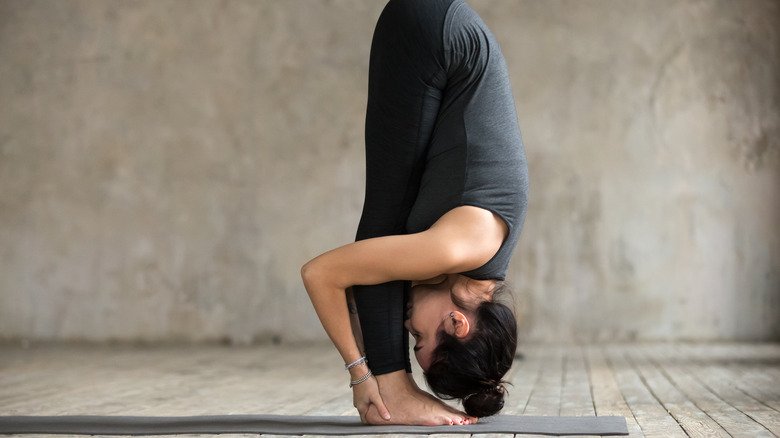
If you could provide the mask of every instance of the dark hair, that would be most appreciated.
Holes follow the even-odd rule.
[[[493,292],[493,301],[483,301],[476,309],[475,327],[471,328],[472,332],[463,342],[443,331],[439,332],[437,345],[432,354],[432,362],[424,376],[430,389],[441,399],[461,399],[466,413],[478,417],[484,417],[496,414],[503,408],[506,389],[503,384],[508,382],[501,380],[511,367],[517,349],[517,322],[513,310],[506,305],[496,301],[497,297],[507,292],[511,298],[511,292],[504,282],[499,282]],[[457,307],[462,307],[460,303],[456,302]]]

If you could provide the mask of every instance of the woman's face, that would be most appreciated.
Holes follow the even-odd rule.
[[[436,347],[438,334],[443,330],[450,334],[460,338],[465,337],[468,333],[470,325],[469,321],[472,317],[467,317],[463,310],[457,307],[451,299],[452,291],[466,286],[466,277],[458,275],[449,275],[444,280],[436,284],[418,284],[412,287],[407,309],[408,318],[405,322],[405,326],[415,340],[414,350],[416,358],[422,369],[426,371],[430,365],[433,351]]]

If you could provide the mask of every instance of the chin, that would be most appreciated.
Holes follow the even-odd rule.
[[[420,355],[416,354],[415,353],[415,357],[423,372],[427,372],[430,366],[430,358],[420,357]]]

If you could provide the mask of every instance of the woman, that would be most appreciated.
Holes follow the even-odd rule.
[[[308,262],[302,269],[303,282],[325,330],[343,358],[351,376],[354,401],[364,423],[467,424],[499,410],[503,403],[502,377],[510,367],[516,346],[515,317],[507,307],[491,300],[495,291],[499,291],[525,218],[528,184],[526,161],[504,57],[492,33],[465,0],[390,0],[382,11],[374,31],[369,64],[369,84],[366,120],[366,196],[355,242],[327,252]],[[433,391],[441,396],[463,398],[466,414],[451,408],[414,385],[408,355],[408,330],[416,338],[415,354]],[[367,358],[366,362],[350,326],[346,291],[352,289]],[[411,318],[403,324],[408,302]]]

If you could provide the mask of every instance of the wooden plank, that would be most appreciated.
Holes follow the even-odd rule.
[[[198,349],[195,354],[179,354],[175,360],[160,365],[150,387],[153,402],[144,404],[144,392],[125,395],[126,400],[134,406],[142,406],[137,415],[187,415],[210,414],[269,413],[296,400],[298,388],[307,386],[310,381],[317,381],[325,374],[337,370],[338,361],[333,362],[333,358],[328,351],[320,347],[304,348],[292,348],[288,346],[264,346],[251,348],[235,347],[228,349]],[[312,367],[310,373],[292,364],[305,363],[308,359]]]
[[[547,345],[541,347],[539,354],[543,364],[539,375],[522,414],[525,415],[547,415],[556,416],[560,413],[563,372],[563,362],[564,348],[560,345]],[[523,434],[522,437],[537,438],[544,438],[544,435],[527,434]]]
[[[42,355],[40,351],[30,368],[41,372],[40,379],[61,389],[55,394],[31,390],[32,400],[16,407],[20,411],[31,414],[45,414],[52,415],[88,413],[99,414],[111,414],[123,409],[128,410],[126,399],[127,394],[147,392],[149,387],[156,382],[156,366],[174,356],[162,354],[153,349],[137,349],[130,355],[123,354],[122,350],[99,348],[87,350],[82,347],[75,347],[69,351],[53,349]],[[153,367],[129,369],[123,364],[123,359],[132,362],[133,357],[143,356],[157,359],[149,362]],[[36,372],[30,373],[24,370],[18,370],[32,380],[36,378]],[[89,385],[84,385],[84,376],[90,376]],[[118,363],[116,370],[111,364]],[[139,407],[134,405],[130,409]],[[99,350],[102,354],[96,355]]]
[[[686,371],[710,391],[724,401],[762,425],[775,435],[780,435],[780,413],[769,407],[739,388],[735,383],[742,378],[741,373],[732,374],[727,371],[720,361],[713,363],[705,358],[701,357],[702,347],[691,349],[695,359],[685,367]],[[741,349],[741,363],[750,363],[751,359],[757,361],[761,352]],[[780,386],[776,381],[775,386]]]
[[[32,399],[18,408],[30,414],[117,414],[194,415],[204,413],[260,412],[279,406],[280,396],[295,397],[288,386],[279,383],[294,381],[294,386],[311,378],[316,379],[320,376],[300,377],[302,370],[284,366],[285,360],[299,362],[313,353],[299,348],[287,350],[269,347],[247,349],[222,349],[210,347],[198,347],[192,354],[176,347],[168,351],[157,349],[137,349],[129,356],[123,353],[115,354],[114,349],[99,348],[103,355],[83,360],[77,350],[59,353],[60,359],[49,359],[55,364],[43,381],[68,383],[55,395],[35,393]],[[310,361],[313,370],[325,369],[319,364],[326,359],[315,359]],[[90,376],[87,385],[84,376]]]
[[[625,346],[611,346],[605,348],[607,360],[611,365],[619,388],[645,436],[672,437],[686,437],[685,433],[676,421],[655,397],[641,379],[634,367],[629,364],[624,356]]]
[[[74,347],[69,350],[47,346],[18,351],[14,355],[14,360],[7,363],[3,368],[3,373],[16,376],[15,383],[8,387],[3,387],[2,413],[19,415],[49,413],[56,407],[51,401],[67,395],[78,385],[73,385],[87,372],[98,381],[110,379],[106,376],[105,367],[98,366],[106,356],[96,356],[84,348]]]
[[[510,380],[511,384],[503,412],[502,413],[517,415],[522,413],[525,409],[535,385],[538,381],[544,364],[543,359],[540,353],[541,347],[537,344],[528,344],[523,351],[524,358],[516,368]]]
[[[583,354],[583,350],[581,346],[577,345],[569,345],[564,351],[563,374],[561,396],[560,415],[565,416],[595,416],[595,409],[591,393],[589,374]],[[592,438],[598,438],[594,435],[578,435],[579,437]],[[565,436],[565,438],[574,437],[572,436]]]
[[[318,345],[306,347],[276,346],[265,346],[259,349],[253,348],[203,351],[201,358],[182,356],[182,362],[169,364],[172,372],[163,372],[158,378],[158,386],[155,390],[156,396],[164,398],[158,403],[152,405],[139,414],[153,414],[163,408],[172,414],[243,413],[259,412],[285,414],[299,414],[300,400],[308,405],[324,398],[322,391],[335,387],[334,381],[340,374],[340,358],[334,349]],[[181,371],[187,371],[182,378]],[[162,372],[167,366],[161,366]]]
[[[620,391],[612,369],[608,365],[601,347],[593,345],[585,348],[588,370],[589,368],[590,383],[596,414],[603,416],[616,415],[626,417],[629,434],[630,437],[644,437],[642,431],[633,413],[629,407]]]
[[[627,359],[638,372],[640,377],[646,386],[680,425],[690,437],[729,437],[730,435],[712,419],[689,400],[664,376],[660,369],[649,360],[648,353],[648,346],[632,345],[627,351]]]
[[[544,362],[541,372],[523,412],[524,415],[559,415],[561,399],[563,350],[559,345],[543,347],[541,351],[541,357]]]
[[[723,358],[719,363],[718,371],[725,379],[750,396],[776,411],[780,411],[780,359],[780,343],[767,344],[763,343],[733,343],[730,348],[735,352],[732,357]],[[703,353],[699,348],[699,361]]]
[[[591,416],[595,415],[595,409],[591,393],[590,381],[586,364],[581,346],[575,345],[566,349],[564,357],[563,376],[563,387],[561,393],[561,400],[560,415],[567,416]]]
[[[684,394],[694,404],[713,419],[729,434],[737,436],[755,436],[768,437],[773,435],[760,424],[724,401],[700,383],[684,369],[691,359],[689,345],[680,345],[681,349],[675,349],[674,345],[670,344],[654,348],[651,356],[654,363],[678,390]]]
[[[752,368],[746,368],[737,364],[726,364],[723,369],[728,372],[730,379],[743,391],[776,411],[780,411],[780,377],[776,377],[772,376],[767,368],[772,366],[768,365],[757,365]]]

